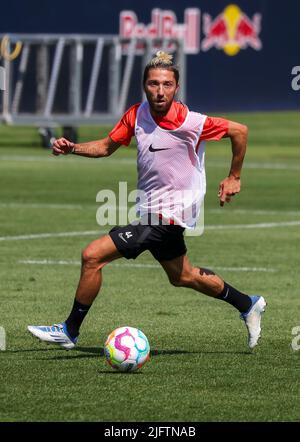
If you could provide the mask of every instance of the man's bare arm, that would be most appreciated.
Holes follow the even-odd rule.
[[[233,176],[240,179],[243,162],[246,152],[247,147],[248,129],[245,125],[235,122],[229,121],[229,124],[227,137],[231,137],[232,151],[232,159],[230,171],[228,176]]]
[[[71,153],[82,156],[94,158],[105,157],[109,156],[113,153],[119,148],[121,144],[114,142],[110,137],[106,137],[106,138],[94,141],[83,143],[73,143],[68,140],[64,138],[60,138],[54,141],[53,146],[52,145],[54,155],[66,155]]]
[[[243,162],[245,155],[247,147],[248,129],[245,125],[238,123],[229,121],[229,125],[228,130],[227,137],[231,138],[232,150],[232,158],[229,176],[222,181],[219,186],[219,191],[218,195],[220,200],[220,205],[223,206],[225,201],[230,202],[232,196],[240,192],[241,184],[240,178]]]

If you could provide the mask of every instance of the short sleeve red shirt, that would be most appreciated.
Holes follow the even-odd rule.
[[[131,139],[134,135],[134,131],[137,111],[141,103],[138,103],[128,109],[116,125],[109,134],[109,136],[113,141],[121,144],[127,146],[130,144]],[[187,115],[188,109],[183,103],[173,101],[171,107],[166,115],[162,117],[155,117],[154,120],[161,128],[168,130],[172,130],[176,129],[182,125]],[[218,141],[228,133],[228,120],[216,117],[207,117],[204,124],[202,133],[199,141]]]

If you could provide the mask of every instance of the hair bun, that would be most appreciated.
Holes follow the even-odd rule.
[[[171,65],[174,63],[172,61],[173,57],[174,56],[163,51],[159,51],[155,54],[157,55],[151,60],[151,65],[155,66],[156,65],[158,64]]]

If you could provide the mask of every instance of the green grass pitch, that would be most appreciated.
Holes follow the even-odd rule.
[[[136,174],[134,143],[130,148],[122,148],[108,159],[90,159],[70,157],[55,158],[46,150],[39,147],[36,129],[0,127],[0,294],[1,304],[0,325],[6,329],[7,351],[0,351],[0,421],[187,421],[298,421],[300,417],[299,390],[299,352],[292,349],[292,340],[299,341],[292,333],[293,328],[300,325],[299,307],[300,267],[300,113],[232,114],[226,116],[249,125],[249,145],[242,178],[242,191],[230,204],[220,209],[217,197],[218,182],[228,173],[231,153],[229,140],[207,144],[206,158],[208,187],[205,209],[205,222],[207,229],[202,237],[187,238],[188,254],[194,264],[212,268],[231,284],[248,293],[261,293],[267,298],[268,307],[263,319],[263,334],[259,345],[252,354],[247,349],[245,327],[236,310],[228,305],[187,289],[171,287],[163,271],[147,252],[135,261],[120,260],[104,269],[104,281],[102,290],[82,327],[78,346],[70,352],[35,341],[26,330],[28,324],[51,324],[65,319],[71,307],[79,275],[81,250],[98,235],[81,232],[106,230],[96,224],[96,193],[105,188],[118,189],[118,181],[127,181],[129,190],[135,188]],[[138,372],[131,374],[115,373],[106,363],[103,354],[103,344],[108,334],[115,328],[124,325],[141,328],[149,339],[152,352],[151,361]],[[93,128],[80,129],[80,140],[96,139],[106,134],[108,128]],[[77,232],[74,236],[54,235],[64,232]],[[42,233],[52,234],[45,238],[30,236]]]

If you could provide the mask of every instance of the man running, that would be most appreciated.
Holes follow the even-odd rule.
[[[147,100],[130,108],[106,138],[81,144],[75,144],[64,138],[57,139],[53,144],[53,155],[72,154],[95,158],[111,156],[122,144],[128,146],[133,135],[137,139],[138,190],[143,194],[138,206],[141,218],[139,223],[133,223],[123,227],[113,227],[107,235],[93,241],[83,250],[81,274],[72,309],[65,322],[48,326],[28,326],[28,330],[40,340],[61,345],[64,349],[71,349],[76,345],[81,325],[101,287],[102,279],[102,268],[112,261],[119,258],[134,259],[148,249],[165,271],[171,284],[177,287],[187,287],[230,304],[239,311],[248,331],[248,344],[251,350],[257,345],[261,332],[261,316],[267,304],[262,296],[246,295],[230,285],[210,270],[192,265],[187,256],[183,233],[185,229],[193,229],[203,201],[205,190],[204,147],[202,141],[217,140],[226,137],[231,138],[232,152],[232,160],[228,176],[220,183],[218,195],[221,207],[240,191],[241,182],[240,177],[247,144],[247,127],[239,123],[219,118],[208,117],[199,113],[189,111],[186,105],[174,100],[179,87],[179,71],[172,61],[172,55],[159,51],[146,67],[144,72],[143,85]]]

